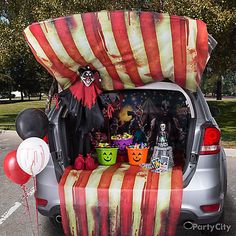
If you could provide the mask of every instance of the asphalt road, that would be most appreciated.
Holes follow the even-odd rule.
[[[2,133],[0,132],[0,236],[32,236],[34,231],[36,236],[37,228],[40,236],[58,236],[62,234],[57,231],[47,218],[38,214],[38,228],[36,222],[37,218],[33,194],[33,182],[31,181],[27,184],[27,188],[29,207],[30,211],[27,211],[25,206],[26,204],[23,197],[23,190],[19,186],[12,183],[6,178],[2,168],[4,155],[9,151],[17,148],[21,140],[16,135],[14,132],[8,132]],[[231,227],[228,233],[223,227],[219,232],[221,236],[236,236],[236,171],[235,173],[236,166],[236,156],[234,157],[228,157],[228,190],[225,208],[225,217],[224,224]],[[193,230],[187,230],[180,227],[177,231],[177,236],[193,236],[202,235],[201,231],[197,229]]]

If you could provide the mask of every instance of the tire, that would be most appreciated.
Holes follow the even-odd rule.
[[[60,232],[62,236],[63,235],[64,235],[62,224],[61,217],[60,215],[54,215],[53,217],[49,217],[49,219],[51,223],[59,234]]]

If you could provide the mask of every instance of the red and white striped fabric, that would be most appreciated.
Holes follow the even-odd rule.
[[[66,169],[59,185],[59,190],[61,210],[64,231],[66,235],[82,236],[93,235],[100,235],[104,236],[113,235],[120,235],[124,236],[133,235],[148,235],[171,236],[175,235],[176,226],[178,222],[182,201],[182,168],[174,167],[172,171],[159,174],[149,171],[138,166],[131,166],[127,164],[119,164],[121,163],[108,167],[100,166],[93,171]]]
[[[78,14],[67,17],[63,17],[52,20],[47,20],[39,23],[35,23],[27,27],[24,32],[26,39],[37,60],[53,75],[64,89],[67,88],[78,79],[77,71],[79,67],[89,65],[90,67],[99,71],[102,79],[102,89],[107,90],[131,88],[167,78],[173,81],[183,87],[191,90],[195,90],[200,81],[201,76],[207,62],[208,54],[208,35],[205,23],[199,20],[195,20],[185,17],[172,16],[151,12],[123,11],[102,12]]]

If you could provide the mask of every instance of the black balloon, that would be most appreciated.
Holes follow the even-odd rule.
[[[21,113],[19,113],[16,119],[16,130],[18,134],[22,139],[26,139],[31,137],[35,137],[42,138],[47,134],[48,128],[48,119],[46,115],[42,110],[31,108],[23,110]]]

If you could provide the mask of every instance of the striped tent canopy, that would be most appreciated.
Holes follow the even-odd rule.
[[[200,20],[196,20],[185,17],[173,16],[152,12],[128,11],[101,11],[101,12],[77,14],[71,16],[48,20],[38,23],[34,23],[26,28],[24,32],[27,41],[38,62],[42,64],[64,89],[70,87],[78,78],[77,72],[79,67],[84,67],[88,65],[99,72],[102,79],[101,86],[103,90],[113,90],[131,88],[158,81],[165,79],[169,79],[182,87],[194,91],[199,83],[203,71],[206,65],[208,57],[208,35],[206,25]]]

